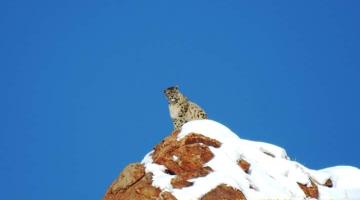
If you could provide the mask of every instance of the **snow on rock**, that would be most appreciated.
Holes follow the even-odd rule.
[[[180,132],[169,138],[169,142],[160,145],[167,148],[165,153],[155,150],[156,156],[153,150],[146,155],[142,162],[145,167],[145,171],[152,174],[152,185],[171,194],[179,200],[195,200],[199,199],[220,185],[225,185],[243,193],[246,199],[303,199],[311,197],[321,199],[360,199],[360,169],[353,167],[334,167],[321,170],[311,170],[297,162],[290,160],[284,149],[268,143],[251,141],[240,138],[228,128],[218,122],[210,120],[197,120],[186,123]],[[188,152],[196,149],[198,155],[186,159],[195,159],[196,166],[185,166],[185,156],[181,152]],[[193,133],[215,140],[204,146],[207,140]],[[159,154],[163,155],[174,151],[166,158],[160,158]],[[247,170],[243,169],[244,163],[249,165]],[[214,141],[218,141],[222,145],[216,145]],[[190,170],[190,173],[184,172],[185,168]],[[195,147],[194,142],[200,143]],[[186,144],[185,148],[179,144]],[[187,139],[190,135],[193,139]],[[178,183],[175,188],[174,183]]]

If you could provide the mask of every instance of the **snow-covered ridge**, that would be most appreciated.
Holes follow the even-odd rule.
[[[153,186],[158,187],[164,191],[170,191],[178,200],[197,200],[216,186],[223,183],[238,189],[244,194],[247,199],[306,199],[304,192],[300,188],[298,183],[310,186],[312,181],[317,183],[319,192],[319,199],[360,199],[360,169],[353,167],[345,166],[328,168],[323,170],[313,170],[309,169],[297,162],[289,160],[285,150],[277,146],[268,143],[258,142],[241,139],[229,129],[223,125],[215,121],[209,120],[198,120],[186,123],[179,134],[177,139],[180,140],[190,133],[198,133],[213,139],[215,139],[222,143],[220,148],[209,147],[215,157],[205,164],[213,169],[213,172],[204,177],[195,178],[191,180],[194,184],[192,186],[179,189],[173,188],[170,182],[174,175],[166,174],[164,166],[153,163],[150,152],[142,161],[145,165],[146,172],[151,172],[153,175]],[[240,158],[252,163],[248,174],[238,166],[237,162]],[[333,187],[321,186],[330,178],[333,183]]]

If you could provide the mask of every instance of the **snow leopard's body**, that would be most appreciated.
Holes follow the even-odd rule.
[[[170,116],[173,122],[174,128],[176,130],[181,129],[182,125],[189,121],[201,119],[207,119],[207,115],[203,109],[201,107],[194,103],[188,100],[179,90],[177,86],[173,87],[170,87],[164,90],[165,95],[166,95],[169,105]]]

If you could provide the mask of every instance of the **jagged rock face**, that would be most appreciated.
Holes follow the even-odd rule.
[[[167,168],[166,172],[175,176],[171,181],[172,187],[177,188],[189,187],[193,184],[189,179],[205,176],[213,171],[210,167],[206,167],[203,165],[213,158],[213,154],[208,147],[220,148],[221,144],[219,141],[206,137],[200,134],[193,133],[178,141],[177,136],[179,132],[176,131],[166,138],[159,144],[155,148],[152,157],[155,163],[163,165]],[[170,192],[163,192],[159,189],[152,186],[152,173],[146,173],[143,164],[137,163],[127,165],[117,179],[113,183],[108,190],[103,200],[149,200],[153,199],[164,200],[177,200]],[[220,185],[206,194],[200,199],[205,200],[216,200],[220,199],[227,200],[242,200],[246,199],[240,191],[225,185]],[[248,163],[241,161],[241,165],[245,165],[245,167],[249,167]]]
[[[228,186],[227,186],[223,184],[220,185],[206,194],[200,199],[202,200],[244,200],[246,199],[242,192],[238,190]]]
[[[152,181],[152,173],[145,173],[145,169],[143,165],[139,163],[134,163],[128,165],[122,172],[116,180],[115,180],[106,193],[104,200],[150,200],[158,197],[161,191],[151,185]]]
[[[177,140],[178,131],[175,131],[154,148],[152,156],[154,163],[162,165],[166,167],[166,173],[176,176],[171,181],[173,188],[182,188],[192,186],[193,183],[188,180],[199,177],[203,177],[212,172],[211,168],[203,165],[211,160],[214,156],[209,147],[219,148],[222,144],[218,141],[199,134],[193,133],[189,134],[181,140]],[[155,199],[160,200],[177,200],[170,192],[163,192],[158,188],[152,186],[152,173],[145,173],[144,165],[139,163],[132,163],[125,167],[119,176],[110,187],[105,195],[104,200],[151,200]],[[221,184],[203,196],[200,200],[246,200],[244,194],[240,191],[231,187]],[[315,183],[311,182],[312,186],[308,186],[298,183],[299,187],[303,190],[307,197],[318,198],[318,189]],[[237,164],[248,174],[251,164],[245,160],[240,159]]]
[[[125,167],[119,176],[108,189],[103,200],[178,200],[198,199],[203,200],[238,200],[255,199],[253,195],[264,194],[260,197],[268,197],[267,189],[272,187],[283,188],[284,184],[279,183],[279,179],[272,177],[271,172],[276,171],[275,177],[281,173],[281,180],[286,179],[292,190],[298,193],[296,197],[304,198],[321,199],[333,198],[334,192],[327,192],[336,189],[339,177],[335,178],[316,173],[291,160],[277,148],[270,148],[268,144],[245,141],[244,143],[235,143],[237,139],[226,140],[210,134],[206,131],[198,131],[204,134],[194,133],[199,130],[192,130],[183,135],[178,131],[174,132],[157,145],[144,159],[142,163],[132,163]],[[234,149],[242,148],[243,152],[256,146],[255,150],[239,156],[223,153],[229,149],[229,143],[233,144]],[[218,172],[226,171],[225,176],[248,183],[248,185],[244,184],[240,187],[232,182],[221,179],[224,175]],[[348,199],[345,193],[339,193],[338,199]],[[305,176],[296,176],[299,171],[304,172]],[[218,162],[216,161],[222,154],[226,156]],[[292,199],[286,196],[275,199]],[[269,165],[262,165],[264,158]],[[261,167],[269,171],[265,172],[258,169]],[[272,182],[262,182],[263,178]],[[281,164],[274,166],[273,161]],[[214,183],[209,186],[203,187],[208,183]],[[214,166],[214,161],[220,164]],[[233,157],[227,161],[229,155]],[[232,165],[225,165],[224,161]],[[197,191],[197,196],[193,197]],[[284,191],[280,189],[275,191]]]
[[[220,200],[271,199],[346,199],[350,200],[360,199],[360,169],[353,167],[343,166],[328,168],[321,170],[312,170],[289,158],[285,150],[272,144],[241,139],[228,128],[212,120],[201,120],[189,122],[183,126],[181,131],[176,131],[167,137],[150,152],[146,155],[141,163],[135,163],[127,165],[119,176],[108,189],[105,195],[104,200]]]
[[[206,176],[208,174],[213,170],[209,167],[204,167],[204,164],[213,158],[213,153],[210,151],[209,146],[212,146],[216,148],[220,147],[220,142],[202,135],[193,133],[189,135],[180,141],[176,140],[178,132],[174,132],[168,137],[163,140],[160,144],[156,146],[154,152],[152,156],[155,163],[163,165],[167,168],[167,172],[172,175],[177,175],[171,181],[172,186],[175,188],[181,188],[191,186],[193,183],[188,181],[189,179]]]
[[[114,183],[111,188],[111,191],[114,192],[121,190],[125,190],[130,186],[134,184],[140,179],[145,176],[145,170],[143,165],[138,163],[132,163],[134,164],[129,164],[122,172],[118,178]]]
[[[159,189],[152,186],[152,173],[145,173],[145,169],[143,164],[139,163],[132,163],[125,167],[119,176],[112,184],[108,190],[105,195],[104,200],[155,200],[153,199],[162,200],[177,200],[171,193],[167,192],[162,192]]]

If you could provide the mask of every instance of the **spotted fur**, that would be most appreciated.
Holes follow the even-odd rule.
[[[189,121],[201,119],[206,119],[208,118],[206,113],[205,112],[201,107],[194,103],[190,101],[180,92],[178,86],[173,86],[175,87],[170,87],[164,90],[164,93],[167,98],[169,105],[170,116],[173,122],[174,128],[176,130],[181,128],[183,124],[184,124]]]

